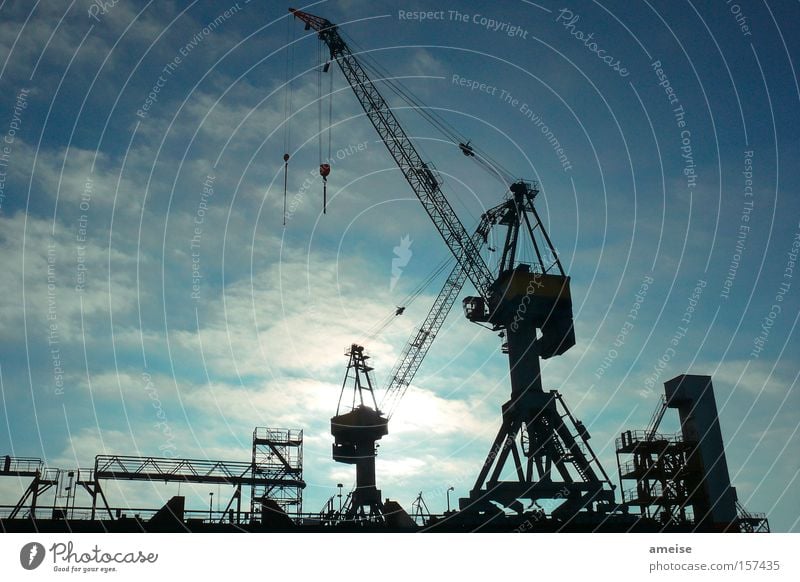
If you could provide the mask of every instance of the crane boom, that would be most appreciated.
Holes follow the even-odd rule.
[[[481,296],[488,297],[494,277],[482,258],[477,247],[440,188],[439,180],[429,164],[424,162],[388,104],[340,35],[336,26],[326,19],[294,9],[289,9],[294,16],[304,22],[307,29],[314,29],[329,48],[331,59],[337,63],[370,121],[373,125],[458,263]]]
[[[409,386],[463,287],[468,275],[458,262],[450,273],[424,321],[412,334],[390,375],[381,404],[381,408],[390,419],[395,408]],[[512,202],[508,200],[490,209],[482,215],[481,220],[472,237],[472,242],[479,251],[487,241],[490,229],[497,222],[498,216],[512,206]]]

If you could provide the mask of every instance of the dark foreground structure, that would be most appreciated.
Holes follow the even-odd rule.
[[[200,460],[109,455],[97,455],[93,470],[64,470],[45,468],[40,459],[1,457],[0,477],[30,480],[27,489],[14,505],[0,506],[0,529],[5,532],[468,532],[769,532],[766,516],[746,512],[739,502],[730,481],[711,377],[683,375],[666,382],[665,391],[646,430],[625,430],[616,441],[619,479],[622,486],[620,499],[605,495],[576,509],[566,488],[562,504],[548,509],[535,503],[525,508],[518,498],[504,505],[470,501],[475,497],[460,499],[460,509],[437,515],[428,511],[421,493],[408,513],[395,501],[381,500],[374,473],[375,439],[387,429],[383,422],[375,423],[375,430],[358,432],[345,428],[347,419],[363,420],[364,415],[340,414],[333,418],[334,455],[360,468],[358,486],[343,499],[341,488],[318,513],[303,513],[303,433],[298,430],[258,428],[254,430],[250,462]],[[229,487],[232,493],[223,511],[186,511],[183,496],[172,497],[160,508],[139,509],[110,507],[104,492],[104,483],[115,480],[217,484]],[[677,409],[681,430],[676,435],[657,432],[668,408]],[[361,351],[351,352],[350,373],[367,373]],[[83,508],[74,506],[77,490],[87,492],[93,504]],[[488,482],[488,488],[503,481]],[[521,471],[522,460],[514,468]]]

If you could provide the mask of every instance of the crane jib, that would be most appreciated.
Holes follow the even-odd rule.
[[[458,263],[464,270],[480,295],[487,297],[494,279],[491,272],[481,256],[478,249],[440,188],[438,179],[428,164],[424,162],[392,111],[364,69],[339,34],[336,26],[327,20],[295,9],[289,9],[292,14],[318,33],[320,38],[329,47],[332,59],[336,61],[368,118],[375,128],[409,184],[423,206]]]

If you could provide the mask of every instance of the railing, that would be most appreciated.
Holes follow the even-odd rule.
[[[623,491],[623,499],[628,502],[637,501],[647,502],[649,504],[652,500],[664,496],[664,490],[661,484],[656,482],[652,484],[648,490],[642,491],[634,487]]]
[[[260,513],[242,512],[238,517],[235,511],[199,509],[186,509],[184,513],[184,523],[190,528],[195,524],[216,524],[245,526],[258,524],[262,521]],[[36,508],[36,520],[80,521],[87,522],[91,521],[91,508],[82,506],[78,507],[66,507],[59,505],[41,505]],[[117,521],[122,519],[133,520],[146,524],[159,510],[151,508],[124,508],[111,506],[111,519],[106,511],[98,513],[94,521],[99,522]],[[332,519],[327,519],[319,513],[289,513],[288,517],[297,525],[316,526],[334,526],[338,524],[354,524],[365,520],[357,519],[345,519],[339,513],[336,505],[336,516]],[[0,520],[7,520],[15,507],[3,504],[0,508]],[[23,510],[12,521],[28,520],[30,515],[28,510]],[[425,514],[426,518],[444,518],[444,515]]]
[[[76,477],[76,484],[92,484],[95,482],[94,475],[94,469],[78,469],[75,471]]]
[[[747,511],[741,503],[738,500],[736,503],[737,512],[740,519],[751,520],[766,520],[767,518],[765,513],[756,513]]]
[[[94,474],[95,479],[114,479],[205,482],[238,483],[252,481],[252,463],[242,462],[179,459],[148,457],[118,456],[97,455]]]
[[[206,509],[189,509],[184,511],[184,521],[208,523],[233,523],[246,524],[251,522],[251,512],[242,512],[238,523],[236,519],[236,512],[215,509],[210,511]],[[90,521],[92,512],[91,507],[65,507],[61,505],[39,505],[36,509],[36,516],[38,520],[49,519],[54,519],[70,521]],[[144,522],[148,521],[161,509],[145,508],[133,508],[111,507],[110,510],[114,520],[123,519],[134,519]],[[0,519],[8,519],[14,509],[12,505],[1,505],[0,510]],[[30,519],[29,509],[19,513],[15,519]],[[105,511],[94,521],[108,521],[108,515]],[[254,516],[260,520],[259,515]],[[295,517],[291,513],[289,517]]]
[[[615,442],[616,448],[619,450],[635,444],[651,442],[656,443],[660,443],[679,444],[685,442],[681,433],[666,434],[656,433],[649,434],[648,430],[633,430],[631,431],[626,431],[617,438]]]
[[[45,468],[41,474],[41,481],[49,482],[53,484],[57,483],[61,475],[64,471],[62,469],[54,468]]]
[[[295,446],[301,445],[303,441],[303,431],[296,429],[266,428],[268,427],[256,427],[253,434],[254,440],[266,440],[280,445]]]
[[[648,467],[648,468],[637,466],[634,461],[631,460],[619,465],[619,473],[622,478],[627,478],[623,476],[632,473],[636,473],[645,472],[653,467]]]
[[[2,456],[0,459],[0,473],[14,474],[19,473],[33,474],[42,470],[43,466],[43,461],[39,458]]]
[[[647,435],[655,435],[666,410],[667,406],[666,398],[663,394],[660,398],[656,408],[647,426]]]

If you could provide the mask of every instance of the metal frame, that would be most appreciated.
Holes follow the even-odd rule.
[[[0,466],[0,476],[31,477],[31,482],[15,505],[10,514],[8,519],[14,519],[30,499],[30,509],[29,514],[31,518],[35,519],[38,500],[46,491],[58,484],[60,475],[60,469],[45,469],[42,459],[29,457],[14,457],[7,455],[2,458],[2,466]]]
[[[249,486],[254,489],[260,487],[270,490],[275,487],[292,487],[301,489],[305,487],[305,483],[299,475],[279,475],[266,471],[262,471],[262,467],[246,462],[185,459],[117,455],[98,455],[95,459],[95,466],[88,479],[79,479],[77,483],[85,488],[92,497],[92,506],[91,519],[96,519],[98,496],[102,501],[110,519],[114,518],[100,482],[106,480],[125,480],[222,484],[233,486],[234,492],[222,515],[224,516],[236,501],[237,522],[241,515],[241,486]]]
[[[421,491],[411,504],[412,514],[412,518],[417,525],[421,527],[425,526],[431,519],[432,515],[423,497],[423,493]]]
[[[694,443],[684,441],[680,434],[663,435],[655,432],[657,424],[646,430],[624,431],[616,441],[616,449],[619,475],[622,489],[622,504],[630,508],[637,508],[642,516],[659,520],[663,523],[682,524],[691,523],[692,519],[687,480],[690,476],[690,470],[687,464],[687,459],[694,447]],[[626,489],[623,483],[632,480],[636,483],[634,487]],[[633,455],[629,460],[623,462],[619,455]]]
[[[253,433],[251,470],[253,483],[251,491],[251,513],[256,513],[261,500],[270,499],[276,502],[286,514],[298,516],[302,513],[302,495],[305,484],[302,478],[303,468],[303,431],[299,430],[276,428],[256,427]]]

